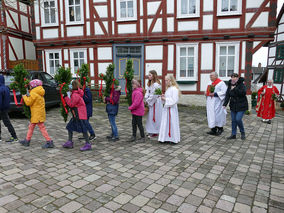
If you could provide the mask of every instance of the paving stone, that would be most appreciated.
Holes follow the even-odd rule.
[[[219,200],[216,205],[216,208],[218,208],[222,210],[224,210],[230,212],[232,211],[234,204],[230,202],[223,200]]]
[[[184,203],[178,208],[179,213],[180,212],[185,213],[192,213],[196,212],[196,208],[197,210],[196,206],[190,205],[192,204]]]
[[[244,204],[238,203],[236,203],[234,209],[234,211],[244,213],[250,213],[251,211],[251,210],[250,206]]]
[[[122,193],[123,194],[121,194],[115,198],[114,197],[114,201],[118,203],[123,205],[124,204],[125,204],[131,200],[132,198],[132,196]]]
[[[135,205],[141,207],[145,205],[149,200],[150,199],[141,195],[138,195],[138,196],[131,200],[130,202]]]
[[[68,203],[63,206],[59,209],[60,211],[68,213],[66,212],[75,212],[83,206],[83,205],[75,201],[72,201]]]

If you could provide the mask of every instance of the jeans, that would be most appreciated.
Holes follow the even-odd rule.
[[[45,123],[42,122],[38,123],[30,123],[26,138],[26,140],[29,140],[27,141],[31,140],[35,126],[38,125],[39,128],[43,136],[46,140],[46,141],[50,141],[51,139],[48,134],[44,124]]]
[[[0,120],[2,119],[4,124],[7,128],[9,132],[13,138],[17,138],[16,132],[15,131],[11,123],[9,118],[8,111],[0,111]],[[0,138],[1,136],[1,122],[0,124]]]
[[[243,116],[245,112],[246,111],[239,111],[237,112],[231,111],[232,128],[232,135],[236,135],[237,131],[237,125],[239,128],[241,133],[245,133],[244,126],[242,120]]]
[[[115,121],[116,115],[112,115],[108,114],[109,121],[111,126],[112,132],[112,137],[118,138],[118,132],[117,127]]]
[[[89,117],[87,120],[87,126],[86,126],[88,131],[90,134],[91,135],[95,135],[94,129],[92,127],[89,121]]]
[[[135,137],[136,139],[137,125],[140,131],[140,135],[142,139],[143,138],[145,137],[144,132],[144,130],[142,122],[142,116],[132,115],[132,123],[133,137]]]

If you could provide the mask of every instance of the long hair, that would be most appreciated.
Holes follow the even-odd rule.
[[[133,83],[137,85],[139,89],[140,88],[144,89],[143,90],[143,97],[145,94],[145,89],[143,88],[142,87],[142,81],[139,79],[136,78],[132,79],[131,83]]]
[[[153,77],[153,79],[148,81],[147,86],[149,87],[155,83],[161,84],[160,80],[158,79],[157,72],[155,70],[152,70],[148,72],[151,73]]]
[[[169,87],[173,86],[177,88],[179,92],[179,97],[181,94],[181,92],[179,87],[173,75],[174,74],[167,74],[165,78],[166,78],[170,80],[170,85],[166,85],[166,91]]]
[[[73,80],[72,83],[72,90],[77,90],[78,88],[82,88],[82,87],[79,81],[77,80]]]

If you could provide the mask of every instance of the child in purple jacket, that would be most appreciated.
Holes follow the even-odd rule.
[[[136,137],[137,127],[138,126],[140,133],[141,139],[138,139],[142,142],[145,142],[145,137],[144,130],[142,122],[142,117],[144,114],[145,109],[144,108],[144,103],[143,98],[144,100],[143,88],[141,88],[141,81],[140,81],[133,79],[132,82],[132,86],[133,90],[132,95],[132,103],[130,107],[128,109],[131,111],[132,115],[132,136],[130,140],[130,142],[132,142],[136,141]]]

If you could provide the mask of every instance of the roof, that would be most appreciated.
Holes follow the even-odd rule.
[[[252,70],[253,74],[262,74],[264,72],[265,68],[266,67],[252,67]]]
[[[263,70],[265,71],[252,83],[265,83],[267,81],[268,75],[268,69]]]

